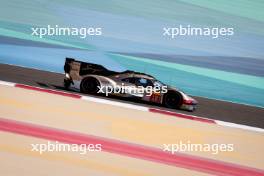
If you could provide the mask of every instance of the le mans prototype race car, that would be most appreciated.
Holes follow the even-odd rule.
[[[168,108],[181,109],[192,111],[196,110],[197,101],[178,89],[169,86],[159,81],[150,75],[145,74],[128,70],[123,72],[119,72],[111,71],[100,65],[96,64],[83,62],[70,58],[66,58],[64,68],[65,73],[64,84],[64,88],[77,91],[88,94],[98,94],[96,93],[107,95],[105,96],[111,95],[133,99],[137,99],[148,102],[159,104]]]

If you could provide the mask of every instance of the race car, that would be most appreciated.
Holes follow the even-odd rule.
[[[65,89],[79,91],[86,94],[102,94],[106,96],[110,95],[122,97],[125,97],[129,99],[136,99],[141,100],[147,102],[159,104],[168,108],[188,110],[189,111],[194,111],[196,108],[198,102],[194,99],[178,89],[167,85],[156,79],[152,76],[147,74],[128,70],[121,72],[112,71],[107,69],[101,65],[79,61],[72,58],[66,58],[64,68],[65,73],[64,84]]]

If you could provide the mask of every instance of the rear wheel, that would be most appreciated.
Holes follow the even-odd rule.
[[[167,92],[169,93],[165,94],[163,101],[163,105],[164,103],[165,107],[172,108],[177,109],[175,108],[180,108],[181,104],[182,106],[183,99],[180,93],[176,92]]]
[[[80,91],[83,93],[90,94],[94,94],[98,92],[99,90],[99,88],[98,88],[100,85],[99,81],[95,78],[91,77],[86,77],[88,78],[84,78],[81,83],[80,87]]]

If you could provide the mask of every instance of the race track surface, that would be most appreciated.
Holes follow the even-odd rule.
[[[92,175],[96,176],[113,175],[140,175],[144,176],[165,175],[238,175],[245,176],[254,175],[259,176],[264,174],[262,153],[263,139],[263,133],[221,126],[178,118],[172,118],[168,115],[148,112],[89,101],[76,98],[4,85],[0,85],[0,161],[2,166],[0,170],[4,175],[47,175],[51,174],[56,175]],[[41,154],[31,148],[31,144],[46,144],[54,141],[69,144],[91,144],[98,143],[102,145],[102,150],[97,152],[89,152],[82,154],[77,151],[45,151]],[[233,144],[233,151],[227,152],[219,151],[216,155],[212,151],[194,150],[172,153],[164,151],[164,144],[174,144],[180,141],[185,143],[189,141],[194,144]]]
[[[251,126],[256,127],[264,128],[264,108],[256,107],[245,105],[228,102],[215,100],[199,97],[193,97],[199,101],[199,106],[195,112],[189,112],[178,110],[174,110],[170,109],[169,110],[208,118],[229,122]],[[5,64],[0,64],[0,80],[18,83],[35,86],[65,91],[62,85],[64,76],[63,74],[44,71],[16,66],[9,65]],[[143,106],[154,107],[158,106],[135,102],[130,102],[133,104],[139,104]],[[115,99],[116,101],[127,102],[126,100]],[[114,99],[107,97],[100,97],[106,99]],[[162,109],[168,110],[168,109],[162,107]]]

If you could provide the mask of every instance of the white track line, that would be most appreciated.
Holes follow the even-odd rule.
[[[0,80],[0,85],[10,86],[15,87],[16,83],[9,82],[3,81]]]
[[[256,127],[249,126],[245,125],[237,124],[229,122],[220,121],[218,120],[213,120],[217,123],[216,124],[223,126],[242,129],[253,131],[260,132],[264,132],[264,129]]]
[[[87,101],[91,101],[93,102],[105,104],[117,106],[126,108],[138,110],[143,111],[148,111],[148,108],[146,107],[136,105],[125,103],[118,102],[114,101],[108,100],[97,98],[85,96],[83,96],[80,98]]]

